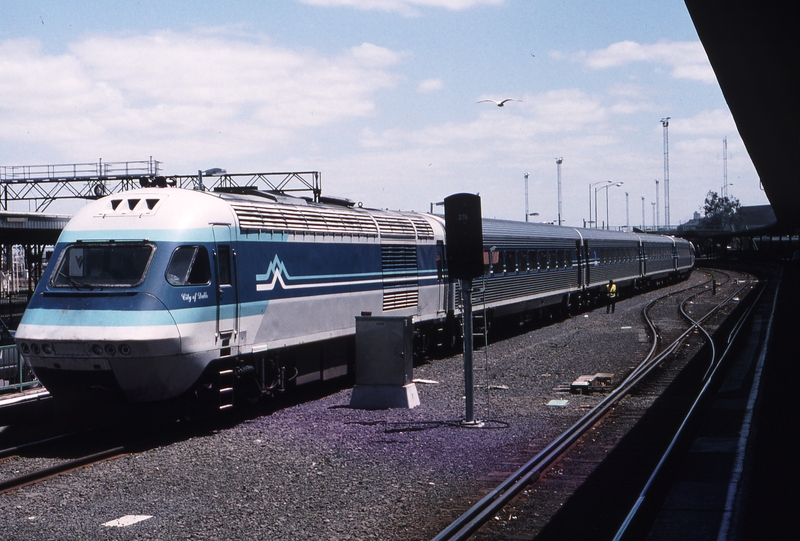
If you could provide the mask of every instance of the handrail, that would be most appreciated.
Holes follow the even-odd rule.
[[[13,344],[9,345],[0,346],[0,394],[14,391],[19,392],[39,384],[38,380],[29,368],[26,370],[27,363],[24,358],[17,350],[17,346]]]

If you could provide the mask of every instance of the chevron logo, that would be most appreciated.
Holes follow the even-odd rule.
[[[281,288],[288,289],[287,285],[284,280],[284,276],[288,280],[292,280],[284,264],[276,254],[274,258],[270,263],[265,274],[257,274],[256,279],[257,283],[256,287],[257,291],[272,291],[275,287],[276,283],[280,284]]]

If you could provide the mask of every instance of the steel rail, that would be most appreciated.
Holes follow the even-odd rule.
[[[15,477],[0,481],[0,494],[22,487],[71,470],[123,454],[127,452],[127,448],[122,446],[95,453],[76,459],[71,460],[46,468]]]
[[[83,433],[81,432],[72,432],[49,437],[44,439],[26,443],[10,447],[4,449],[0,449],[0,459],[6,458],[17,454],[21,451],[28,448],[59,440],[64,438]]]
[[[528,485],[535,480],[585,433],[610,411],[614,405],[628,394],[631,389],[666,359],[694,328],[690,327],[662,352],[654,356],[658,338],[657,330],[652,326],[654,344],[650,352],[638,367],[616,388],[609,393],[604,399],[535,456],[476,503],[467,511],[438,534],[432,541],[447,541],[466,540]],[[709,280],[705,282],[663,295],[650,303],[644,309],[645,313],[655,302],[708,284]]]
[[[711,366],[702,379],[704,383],[669,444],[651,474],[628,514],[615,535],[614,541],[621,541],[624,537],[639,512],[653,485],[684,433],[686,428],[690,423],[697,412],[717,372],[727,355],[734,340],[743,327],[742,322],[749,318],[753,307],[759,300],[766,288],[762,287],[753,302],[737,321],[736,325],[727,338],[727,346],[719,358],[715,359],[715,352],[714,341],[710,334],[699,324],[712,314],[710,313],[696,322],[684,312],[682,302],[681,309],[682,314],[693,323],[694,327],[700,329],[705,335],[712,348],[712,359]],[[752,284],[749,280],[744,285],[723,301],[723,305],[728,303],[740,292]]]
[[[650,352],[638,367],[615,389],[600,403],[532,459],[476,504],[436,537],[433,541],[442,541],[452,539],[466,539],[493,515],[520,492],[523,488],[537,477],[584,433],[602,417],[637,384],[676,349],[694,328],[690,327],[660,353],[654,356],[657,347],[658,335],[657,329],[647,315],[647,311],[657,302],[690,290],[707,285],[712,279],[708,281],[673,292],[653,300],[644,308],[645,318],[653,331],[654,342]],[[704,319],[710,316],[722,307],[720,305],[707,314]],[[729,302],[733,294],[724,302]]]

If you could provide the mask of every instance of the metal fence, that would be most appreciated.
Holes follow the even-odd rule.
[[[5,346],[0,346],[0,393],[4,393],[16,391],[18,392],[30,387],[38,385],[39,383],[30,367],[22,355],[19,354],[16,345],[7,345]]]

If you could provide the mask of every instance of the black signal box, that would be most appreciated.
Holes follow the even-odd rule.
[[[481,204],[479,195],[466,193],[450,195],[444,199],[446,236],[446,256],[448,267],[448,273],[451,278],[463,280],[469,280],[483,275],[483,246]]]

